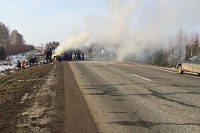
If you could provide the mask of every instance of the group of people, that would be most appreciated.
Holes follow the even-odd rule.
[[[17,64],[17,68],[21,68],[24,69],[25,67],[25,60],[22,60],[21,63],[18,59]],[[30,57],[29,61],[30,65],[30,67],[35,65],[36,62],[37,64],[36,59],[38,58],[34,57]]]
[[[75,54],[74,59],[79,60],[84,60],[84,52],[80,50],[77,50],[73,53]]]
[[[21,61],[21,63],[18,59],[17,64],[17,68],[21,68],[24,69],[25,67],[25,60]]]
[[[77,60],[84,60],[84,52],[78,49],[74,50],[71,49],[67,51],[62,54],[63,55],[58,55],[57,57],[53,57],[57,59],[55,60],[62,61],[68,61],[72,60],[72,56],[74,53],[74,59]],[[52,49],[48,47],[48,48],[44,50],[45,60],[48,62],[46,63],[51,63],[52,61],[52,57],[51,57],[53,53],[51,52],[55,49]]]

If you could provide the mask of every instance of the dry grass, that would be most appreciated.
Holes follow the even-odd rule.
[[[24,93],[34,91],[34,85],[42,85],[44,81],[46,75],[48,75],[51,70],[53,66],[52,64],[46,64],[42,65],[39,65],[35,67],[27,68],[22,70],[18,70],[15,72],[6,76],[1,78],[0,81],[0,118],[1,116],[0,123],[0,132],[3,131],[10,132],[14,132],[16,122],[15,120],[16,114],[18,114],[20,110],[20,108],[24,108],[19,103],[24,94]]]

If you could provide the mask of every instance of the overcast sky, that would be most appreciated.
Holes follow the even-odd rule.
[[[99,20],[99,18],[105,18],[109,17],[110,13],[108,9],[108,1],[112,1],[111,4],[115,3],[115,1],[123,1],[125,2],[136,1],[138,6],[134,7],[133,17],[131,17],[131,24],[140,27],[141,30],[143,30],[142,28],[148,29],[144,35],[151,36],[152,33],[146,33],[150,31],[155,31],[156,28],[152,29],[152,27],[157,26],[157,29],[168,30],[176,30],[175,28],[183,28],[195,30],[199,30],[199,25],[200,19],[199,15],[200,11],[200,0],[0,0],[0,22],[2,22],[12,30],[18,30],[19,33],[23,34],[25,40],[27,44],[31,44],[39,46],[48,42],[57,41],[62,42],[71,34],[75,31],[81,29],[85,29],[89,19],[86,18],[97,16]],[[133,25],[132,29],[136,31],[136,29]],[[139,32],[133,32],[136,34]]]

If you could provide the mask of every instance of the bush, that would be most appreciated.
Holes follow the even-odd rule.
[[[30,50],[35,50],[35,47],[31,45],[9,45],[8,47],[7,45],[6,52],[8,55],[14,55],[25,52],[32,51]]]
[[[156,52],[154,58],[155,56],[154,61],[154,65],[163,66],[168,66],[168,60],[167,59],[168,57],[166,52],[162,50],[160,50]]]

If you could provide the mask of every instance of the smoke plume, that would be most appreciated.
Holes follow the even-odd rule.
[[[88,25],[88,30],[89,28],[92,32],[93,30],[93,35],[90,40],[90,41],[99,45],[101,45],[105,48],[109,50],[116,50],[116,46],[117,48],[116,54],[117,53],[121,53],[116,55],[118,56],[117,58],[121,60],[124,57],[123,52],[122,54],[121,48],[126,47],[127,37],[130,24],[129,25],[130,19],[130,18],[134,13],[137,7],[137,2],[135,1],[130,1],[126,2],[119,0],[107,0],[108,9],[109,15],[108,17],[102,18],[95,16],[91,17],[87,19]],[[122,55],[123,57],[119,57]]]
[[[200,28],[199,24],[200,20],[199,14],[200,10],[199,6],[200,2],[199,0],[160,0],[106,0],[108,16],[89,16],[86,20],[86,30],[92,32],[76,33],[68,38],[62,43],[61,47],[58,47],[57,52],[60,53],[69,48],[74,48],[82,46],[93,43],[97,44],[109,50],[116,50],[118,60],[123,60],[127,56],[131,54],[138,56],[144,55],[144,50],[148,48],[152,50],[153,47],[166,47],[166,38],[173,36],[181,29],[188,32],[192,30],[199,30],[196,28]]]
[[[79,48],[83,46],[84,46],[84,45],[88,40],[90,38],[91,34],[89,31],[78,31],[76,32],[69,37],[64,41],[62,42],[60,46],[59,45],[55,52],[59,55],[63,53],[67,50]]]

